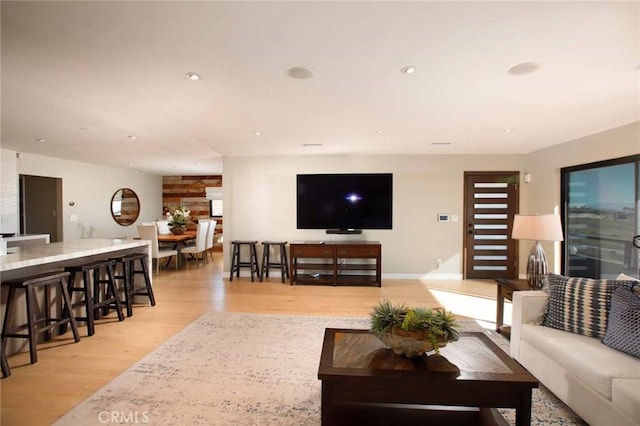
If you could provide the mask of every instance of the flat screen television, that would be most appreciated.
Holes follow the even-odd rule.
[[[297,174],[297,229],[353,230],[372,229],[392,229],[392,173],[372,173],[368,174]]]

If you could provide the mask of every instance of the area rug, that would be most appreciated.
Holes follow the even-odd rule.
[[[204,315],[181,331],[59,419],[54,425],[102,425],[110,423],[164,425],[320,425],[321,384],[317,377],[320,353],[325,328],[369,328],[369,318],[265,315],[211,312]],[[545,389],[534,389],[532,425],[580,425],[584,424],[565,406]],[[481,327],[473,321],[460,321],[462,331],[481,331]],[[508,342],[495,332],[488,331],[490,337],[504,349],[508,349]],[[508,423],[515,424],[514,410],[500,410]]]

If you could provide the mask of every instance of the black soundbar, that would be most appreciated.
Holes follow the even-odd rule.
[[[327,229],[325,234],[362,234],[362,230],[360,229]]]

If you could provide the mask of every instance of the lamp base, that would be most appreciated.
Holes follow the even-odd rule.
[[[542,289],[543,285],[542,279],[545,274],[547,274],[548,270],[547,258],[540,242],[541,241],[536,241],[529,254],[527,266],[527,278],[530,288],[535,289]]]

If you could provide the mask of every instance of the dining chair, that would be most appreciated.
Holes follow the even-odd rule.
[[[178,266],[178,251],[174,249],[160,249],[158,241],[158,231],[156,225],[140,225],[137,227],[141,239],[151,241],[151,253],[152,261],[156,261],[156,274],[159,274],[160,259],[167,258],[176,257],[175,263],[176,265],[176,271]]]
[[[206,259],[206,251],[207,237],[209,226],[209,221],[199,221],[197,227],[196,234],[196,238],[195,245],[191,246],[184,247],[181,252],[187,265],[188,265],[188,256],[191,255],[199,262],[201,258],[204,262]]]
[[[208,220],[209,224],[208,230],[206,238],[206,247],[205,258],[208,263],[208,258],[207,256],[211,257],[211,261],[213,261],[213,249],[215,241],[215,229],[217,224],[217,220]]]

